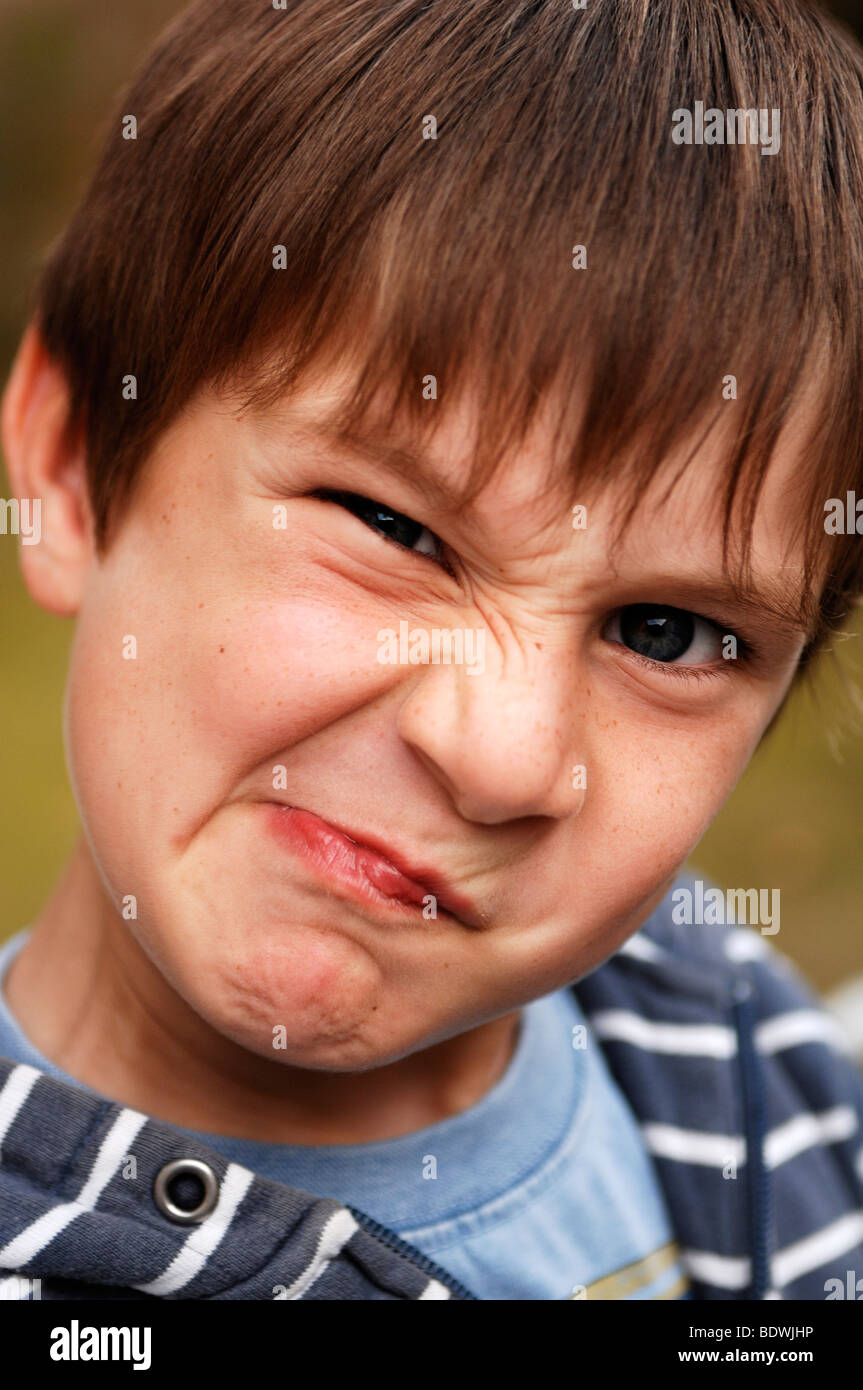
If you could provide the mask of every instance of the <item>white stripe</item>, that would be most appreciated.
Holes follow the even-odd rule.
[[[863,1239],[863,1210],[848,1214],[829,1226],[775,1254],[772,1260],[772,1288],[764,1297],[772,1299],[783,1297],[779,1289],[851,1249]],[[752,1277],[749,1258],[728,1257],[710,1252],[685,1250],[680,1253],[682,1261],[693,1278],[716,1287],[734,1289],[747,1287]]]
[[[758,1025],[755,1031],[756,1045],[764,1054],[772,1054],[797,1045],[810,1042],[827,1042],[848,1052],[849,1044],[842,1030],[829,1015],[817,1010],[804,1009],[786,1012],[770,1018]]]
[[[859,1062],[863,1059],[863,978],[857,977],[833,989],[823,1000],[825,1007],[841,1032],[848,1052]]]
[[[138,1132],[147,1120],[146,1116],[125,1107],[120,1112],[104,1139],[95,1160],[89,1176],[77,1199],[55,1206],[26,1228],[0,1251],[0,1268],[14,1268],[25,1265],[32,1259],[78,1217],[94,1208],[101,1193],[114,1175]]]
[[[697,1056],[725,1059],[733,1058],[737,1049],[736,1035],[733,1029],[721,1025],[679,1024],[653,1022],[631,1012],[622,1010],[608,1010],[591,1016],[591,1025],[598,1036],[624,1041],[654,1052],[684,1056]]]
[[[821,1113],[801,1113],[774,1129],[766,1136],[764,1148],[765,1161],[768,1169],[773,1169],[815,1145],[835,1143],[848,1138],[855,1133],[858,1127],[857,1117],[852,1107],[840,1106]]]
[[[36,1069],[28,1065],[21,1064],[11,1070],[0,1093],[0,1153],[4,1139],[26,1101],[33,1087],[42,1074]]]
[[[787,1285],[803,1275],[821,1266],[831,1259],[844,1254],[863,1240],[863,1210],[849,1213],[830,1225],[777,1253],[772,1260],[773,1282],[778,1285]]]
[[[325,1271],[333,1258],[339,1254],[344,1246],[359,1227],[356,1221],[347,1209],[341,1209],[333,1214],[327,1221],[321,1231],[314,1256],[307,1267],[287,1289],[283,1299],[292,1300],[302,1298],[311,1286]]]
[[[627,940],[618,950],[617,954],[621,954],[645,961],[654,962],[661,960],[664,954],[650,938],[637,933]]]
[[[434,1279],[430,1279],[428,1284],[419,1297],[419,1301],[428,1300],[443,1300],[451,1298],[450,1291],[438,1281]]]
[[[140,1291],[162,1297],[174,1292],[188,1284],[200,1271],[224,1237],[242,1200],[254,1178],[252,1171],[231,1162],[221,1183],[217,1205],[208,1217],[193,1229],[178,1252],[163,1272],[150,1282],[133,1286]]]
[[[649,1123],[641,1128],[648,1150],[658,1157],[723,1169],[731,1161],[739,1167],[746,1160],[746,1147],[743,1137],[685,1130],[670,1125]]]
[[[818,1114],[806,1112],[797,1115],[768,1133],[764,1141],[764,1157],[767,1168],[772,1170],[808,1149],[820,1144],[831,1144],[848,1138],[858,1130],[858,1119],[852,1107],[840,1106]],[[738,1167],[747,1161],[746,1144],[743,1137],[688,1130],[662,1123],[648,1123],[641,1127],[646,1145],[651,1154],[662,1158],[723,1169],[732,1159]]]
[[[738,1289],[747,1287],[751,1279],[751,1265],[748,1257],[729,1257],[710,1252],[682,1250],[681,1259],[690,1275],[700,1282],[726,1289]]]
[[[757,934],[750,928],[734,928],[725,936],[724,947],[726,956],[733,961],[739,962],[752,959],[761,959],[769,953],[770,949],[761,935]]]
[[[657,1023],[625,1010],[609,1010],[592,1015],[592,1026],[599,1036],[628,1042],[658,1053],[731,1059],[736,1053],[737,1047],[735,1030],[719,1025]],[[828,1042],[848,1052],[848,1042],[842,1030],[829,1015],[820,1010],[792,1010],[761,1022],[756,1031],[756,1043],[761,1053],[770,1054],[807,1042]]]

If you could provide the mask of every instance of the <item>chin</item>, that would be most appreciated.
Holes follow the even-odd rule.
[[[339,933],[305,927],[301,930],[284,928],[283,939],[274,945],[271,936],[249,948],[202,962],[189,991],[182,991],[193,1009],[223,1035],[257,1055],[285,1065],[338,1070],[352,1070],[375,1065],[382,1050],[379,1019],[383,1011],[384,979],[378,964],[355,943]]]

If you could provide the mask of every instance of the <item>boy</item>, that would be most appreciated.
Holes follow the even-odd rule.
[[[33,599],[77,620],[65,711],[68,758],[84,834],[64,877],[35,924],[5,949],[0,1035],[0,1268],[54,1298],[322,1299],[821,1298],[863,1262],[862,1080],[835,1045],[829,1021],[757,929],[680,920],[677,875],[811,657],[860,595],[860,542],[824,529],[825,501],[861,489],[862,64],[849,36],[808,4],[558,3],[210,0],[192,5],[167,32],[123,101],[92,187],[52,256],[4,401],[4,445],[16,496],[43,502],[43,536],[20,555]]]

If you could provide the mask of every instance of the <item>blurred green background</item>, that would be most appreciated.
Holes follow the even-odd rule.
[[[693,858],[698,870],[727,886],[781,888],[782,928],[772,941],[793,958],[822,990],[863,971],[863,937],[859,904],[863,882],[863,717],[851,724],[851,700],[844,687],[863,688],[863,666],[857,639],[841,643],[818,675],[817,702],[803,690],[796,695]],[[184,7],[173,0],[0,0],[0,380],[5,378],[26,314],[34,278],[47,247],[63,226],[93,162],[113,102],[165,20]],[[0,940],[31,920],[46,897],[71,847],[77,823],[65,772],[61,730],[61,702],[71,625],[37,609],[27,597],[18,573],[15,540],[0,539]],[[858,4],[832,6],[863,36],[863,11]],[[0,496],[11,496],[5,473],[0,472]],[[833,749],[842,722],[850,729]]]

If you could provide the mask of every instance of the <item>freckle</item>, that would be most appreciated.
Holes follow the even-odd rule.
[[[199,603],[199,610],[204,608],[204,603]]]

